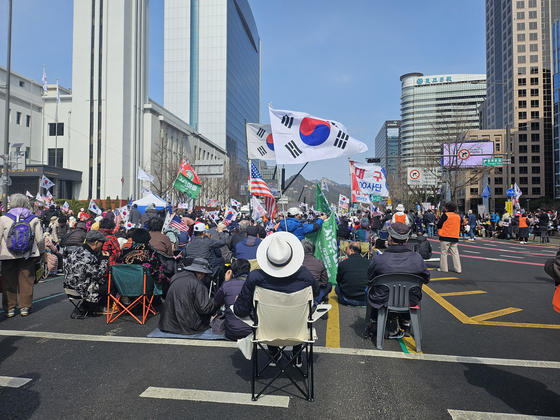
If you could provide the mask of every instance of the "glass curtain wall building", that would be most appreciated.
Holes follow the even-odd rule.
[[[554,129],[553,133],[554,139],[554,170],[555,192],[555,198],[560,198],[560,20],[556,19],[552,27],[553,61],[553,95]]]
[[[400,148],[400,132],[401,120],[391,120],[389,121],[385,121],[375,139],[375,157],[380,158],[381,160],[380,165],[386,169],[389,178],[392,176],[398,177]]]
[[[409,166],[426,165],[433,167],[435,158],[426,156],[440,155],[442,151],[442,143],[470,130],[479,129],[480,120],[478,114],[478,108],[485,99],[486,95],[486,77],[482,74],[450,74],[425,76],[421,73],[411,73],[403,75],[400,79],[402,83],[401,108],[401,131],[400,154],[403,167]]]
[[[246,148],[245,122],[260,122],[260,39],[248,0],[165,0],[164,13],[164,106],[189,124],[217,145],[226,149],[230,157],[237,159],[244,171],[247,157]]]

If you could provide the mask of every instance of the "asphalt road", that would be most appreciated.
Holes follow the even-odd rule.
[[[265,418],[448,419],[502,418],[499,413],[554,417],[560,417],[560,315],[552,310],[553,281],[541,269],[545,260],[555,255],[556,247],[491,240],[479,240],[459,244],[463,270],[462,274],[437,272],[438,263],[428,263],[433,278],[424,290],[422,305],[422,354],[415,354],[414,340],[385,340],[384,350],[377,350],[371,341],[361,338],[366,309],[340,306],[332,299],[335,309],[327,321],[321,320],[316,324],[319,340],[315,348],[315,402],[306,402],[283,379],[271,394],[280,398],[282,407],[257,406],[249,401],[251,365],[232,342],[145,338],[156,327],[159,316],[151,317],[143,326],[126,317],[107,325],[104,316],[73,321],[69,316],[73,308],[63,293],[61,277],[37,285],[31,316],[8,319],[0,315],[0,419],[194,418],[199,419],[258,417]],[[11,378],[28,378],[28,382],[20,386]],[[215,402],[226,395],[231,402]],[[437,241],[432,243],[435,251],[440,251]],[[265,398],[263,404],[276,402]],[[207,395],[196,391],[211,391]]]

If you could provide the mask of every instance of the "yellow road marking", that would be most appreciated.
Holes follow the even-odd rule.
[[[457,277],[443,277],[439,278],[431,278],[430,281],[448,280],[458,279]]]
[[[437,268],[428,268],[429,271],[437,270]]]
[[[327,322],[326,339],[326,347],[336,348],[340,348],[340,332],[339,309],[338,299],[333,287],[333,289],[329,295],[329,302],[332,306],[332,308],[329,312],[329,317]]]
[[[483,294],[487,293],[487,292],[480,290],[475,290],[473,291],[451,292],[445,293],[439,293],[439,296],[459,296],[466,295]]]
[[[477,322],[472,320],[467,316],[448,302],[426,285],[421,288],[433,299],[452,314],[460,321],[465,324],[476,324]]]
[[[412,336],[410,337],[403,337],[402,339],[406,346],[409,353],[416,353],[416,346],[414,338]],[[422,354],[422,352],[418,353],[421,354]]]
[[[481,321],[476,324],[482,325],[495,326],[500,326],[517,327],[526,328],[549,329],[556,329],[560,330],[560,324],[544,324],[522,323],[507,322],[489,321]]]
[[[514,308],[507,308],[505,309],[504,309],[483,314],[477,316],[471,317],[472,320],[479,321],[485,321],[494,318],[517,312],[522,311],[522,309]]]

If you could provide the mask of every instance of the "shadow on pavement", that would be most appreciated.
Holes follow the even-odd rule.
[[[464,373],[465,377],[470,384],[484,389],[491,395],[501,400],[516,412],[522,414],[528,415],[551,416],[557,416],[560,411],[560,396],[547,388],[544,384],[535,380],[516,374],[490,366],[465,364],[467,369]]]
[[[12,419],[30,419],[39,407],[41,402],[39,393],[31,390],[35,382],[37,382],[41,377],[37,372],[30,372],[28,373],[22,373],[19,377],[32,379],[31,381],[19,388],[0,387],[0,399],[2,402],[0,409],[0,417]]]

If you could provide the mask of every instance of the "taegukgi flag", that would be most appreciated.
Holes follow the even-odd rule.
[[[41,181],[41,187],[48,189],[55,185],[54,183],[45,176],[43,174]]]
[[[275,155],[271,124],[265,124],[247,123],[247,133],[248,159],[274,160],[276,159]]]
[[[93,200],[94,199],[90,199],[90,203],[87,209],[99,215],[103,214],[101,210]]]
[[[368,147],[363,143],[349,136],[346,126],[338,122],[314,117],[306,113],[300,112],[273,109],[269,108],[270,119],[274,141],[274,146],[277,164],[297,164],[351,155],[367,151]]]

